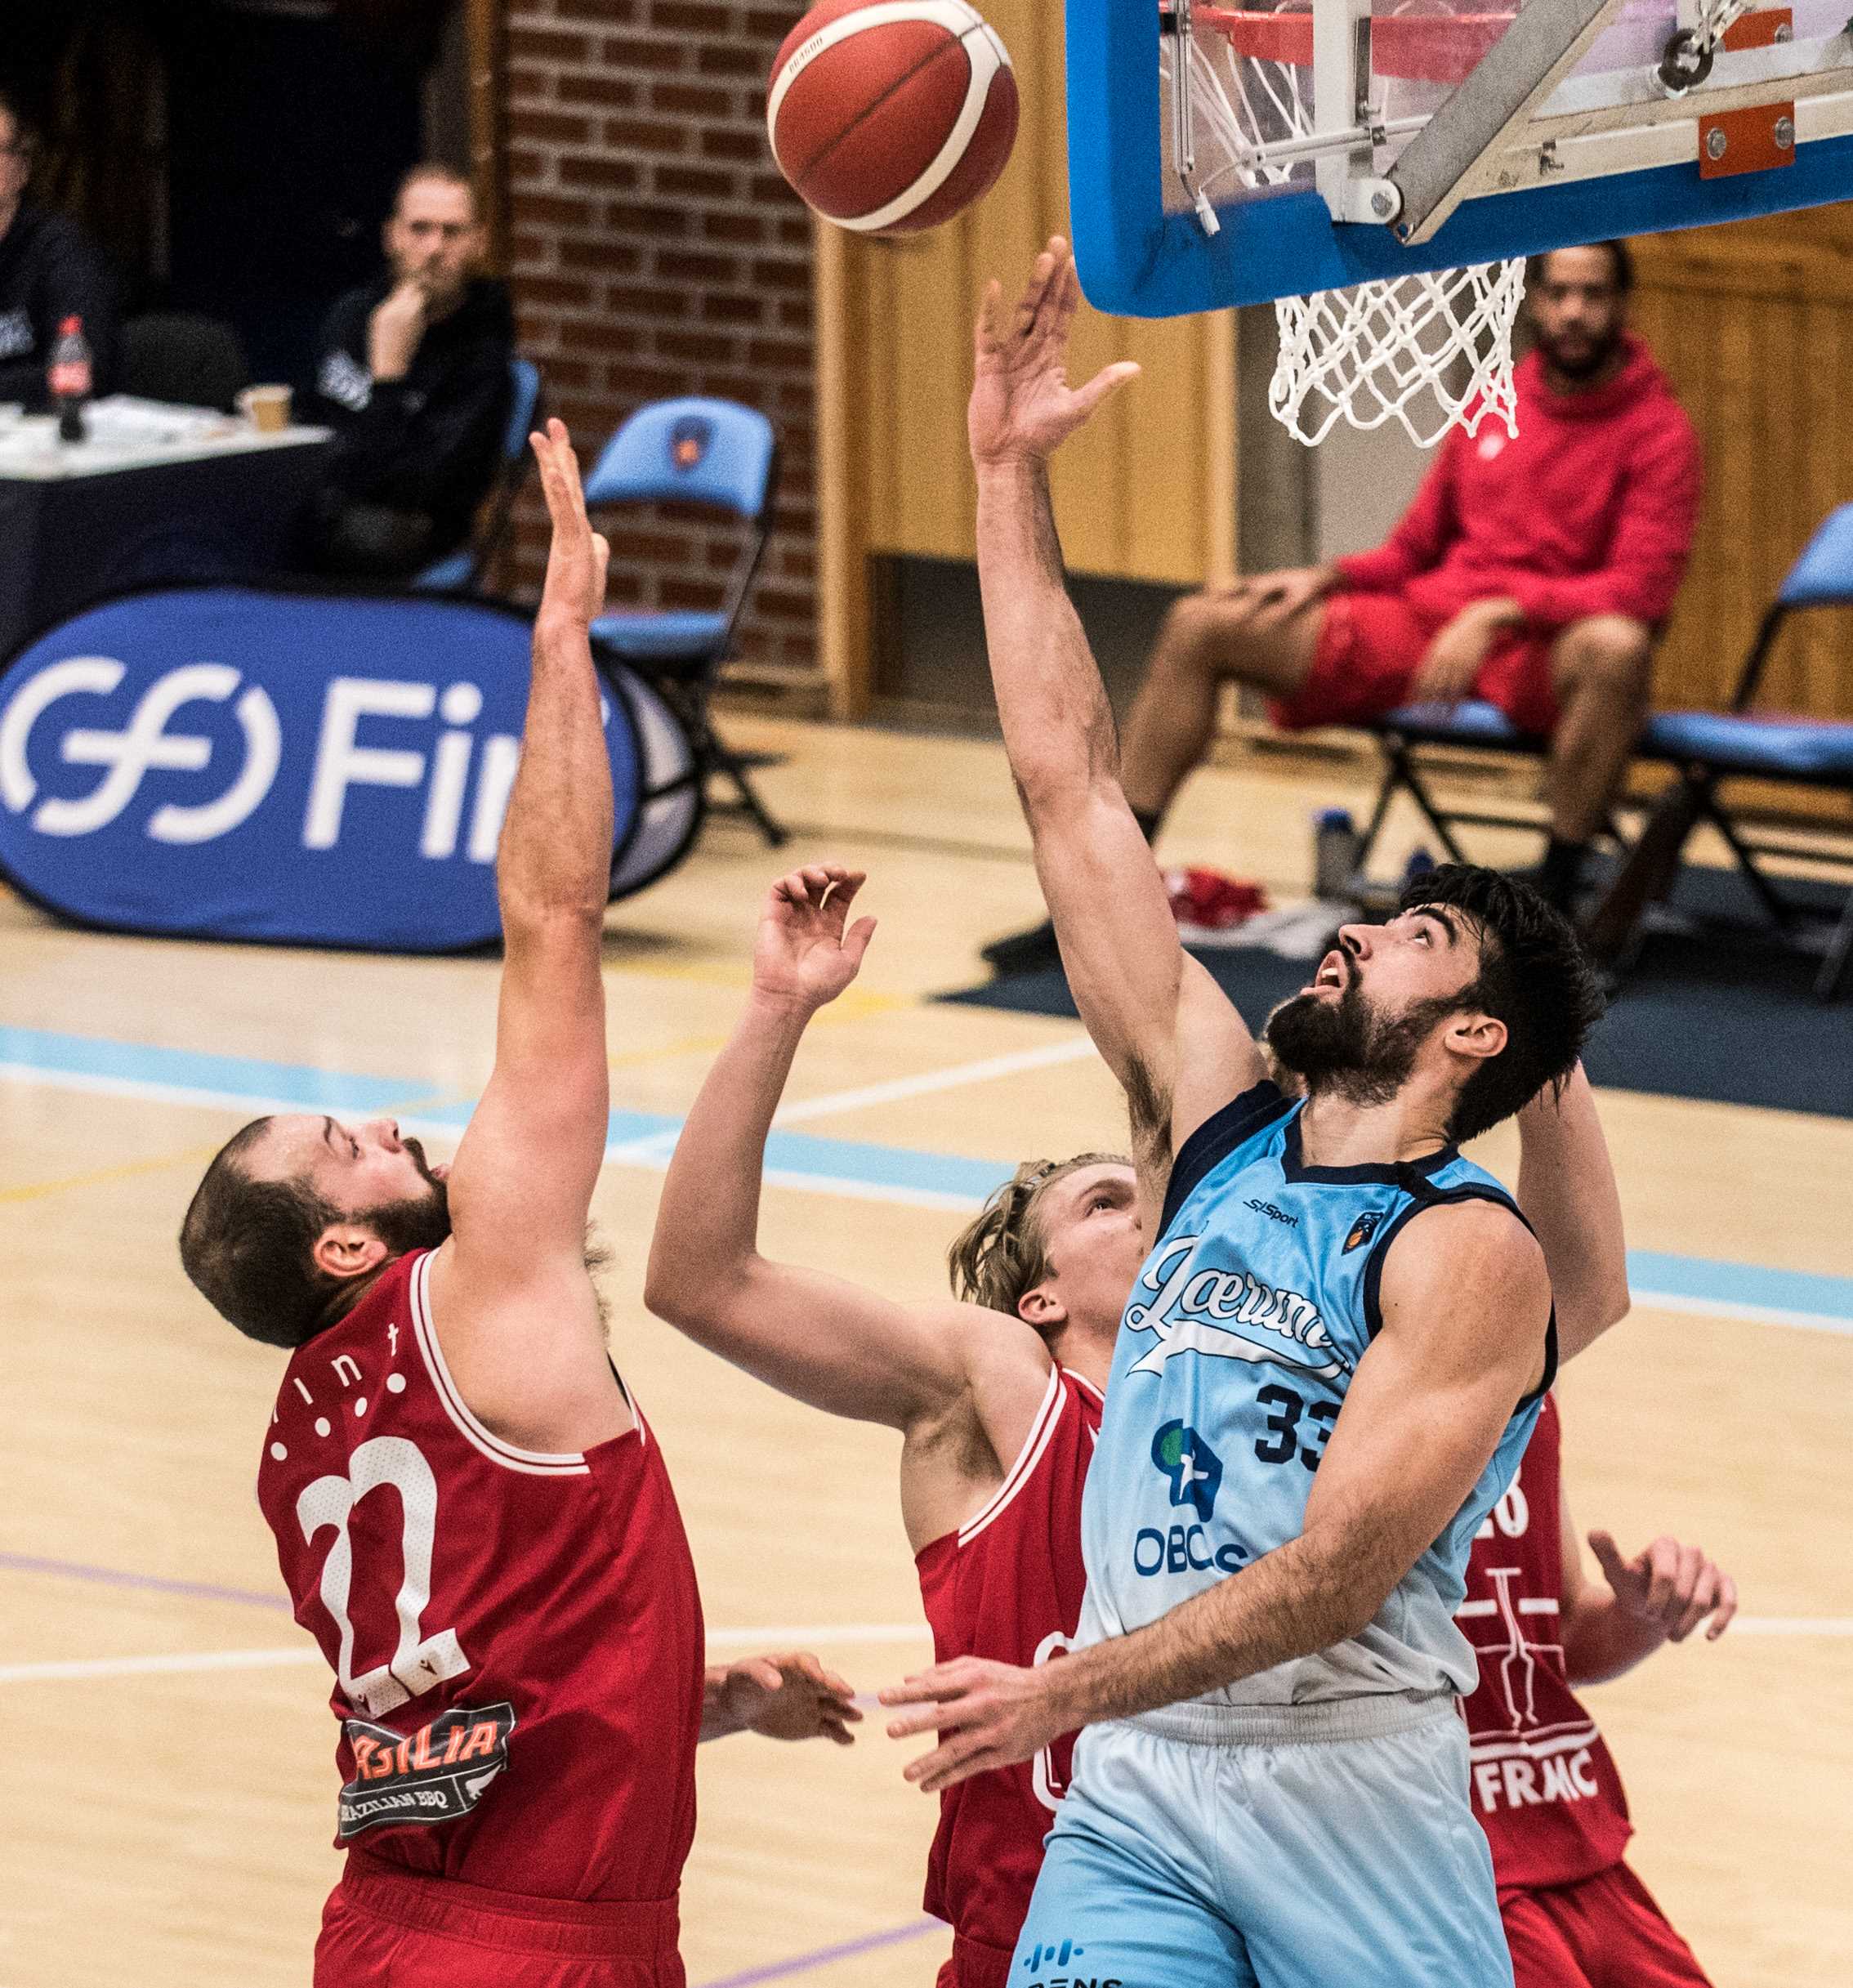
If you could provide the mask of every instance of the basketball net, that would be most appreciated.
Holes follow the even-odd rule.
[[[1525,263],[1520,260],[1406,276],[1276,302],[1279,351],[1268,398],[1271,412],[1302,444],[1318,445],[1340,419],[1367,431],[1395,421],[1419,447],[1430,447],[1457,423],[1473,432],[1489,417],[1517,434],[1511,336],[1523,293]],[[1310,163],[1293,154],[1315,132],[1310,96],[1311,22],[1302,7],[1240,10],[1197,6],[1190,75],[1196,127],[1206,154],[1197,184],[1206,198],[1219,185],[1250,189],[1311,182]],[[1449,51],[1444,37],[1453,31],[1430,16],[1418,21],[1425,38],[1409,75],[1377,77],[1373,119],[1404,133],[1446,95],[1452,65],[1478,59],[1474,46]],[[1460,22],[1463,38],[1485,33],[1479,16]],[[1175,65],[1177,42],[1167,39],[1160,56],[1168,71]],[[1289,60],[1260,51],[1288,50]]]
[[[1404,277],[1275,302],[1279,348],[1268,396],[1270,411],[1300,441],[1319,444],[1340,418],[1364,431],[1396,421],[1419,447],[1432,446],[1453,425],[1474,433],[1489,417],[1502,422],[1511,436],[1518,433],[1511,334],[1524,289],[1525,262],[1520,259]]]

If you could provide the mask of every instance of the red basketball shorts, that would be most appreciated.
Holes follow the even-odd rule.
[[[526,1897],[450,1880],[413,1875],[360,1851],[350,1851],[346,1874],[327,1901],[315,1955],[313,1988],[685,1988],[677,1947],[678,1914],[675,1899],[642,1903],[581,1903]]]
[[[1516,1988],[1710,1988],[1708,1979],[1685,1941],[1669,1924],[1643,1884],[1623,1863],[1574,1884],[1501,1893],[1500,1905],[1513,1963]]]
[[[953,1953],[940,1970],[935,1988],[1008,1988],[1013,1949],[1001,1949],[955,1932]]]
[[[1271,703],[1274,722],[1287,730],[1369,723],[1410,700],[1411,686],[1436,628],[1394,594],[1337,592],[1323,602],[1320,630],[1307,679],[1293,697]],[[1550,659],[1551,639],[1514,632],[1501,636],[1491,645],[1474,686],[1474,695],[1499,708],[1522,732],[1548,736],[1559,717]]]

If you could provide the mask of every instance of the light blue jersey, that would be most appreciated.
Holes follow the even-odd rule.
[[[1301,1105],[1265,1082],[1236,1099],[1193,1133],[1177,1157],[1160,1231],[1123,1314],[1103,1422],[1083,1505],[1083,1550],[1088,1583],[1079,1641],[1089,1642],[1136,1629],[1301,1534],[1319,1461],[1357,1365],[1380,1325],[1378,1293],[1385,1254],[1404,1222],[1427,1206],[1472,1197],[1514,1205],[1497,1181],[1449,1148],[1414,1164],[1324,1168],[1305,1164],[1299,1152]],[[1552,1374],[1518,1406],[1471,1495],[1359,1637],[1210,1693],[1209,1704],[1288,1706],[1373,1694],[1469,1692],[1477,1676],[1474,1652],[1453,1623],[1473,1534],[1516,1472]],[[1554,1320],[1545,1364],[1555,1366]]]

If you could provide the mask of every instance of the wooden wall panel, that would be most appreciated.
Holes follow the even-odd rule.
[[[1692,565],[1660,656],[1655,695],[1663,705],[1724,705],[1760,618],[1801,547],[1829,509],[1853,497],[1853,397],[1845,377],[1853,355],[1853,211],[1833,209],[1650,239],[1636,243],[1640,279],[1634,316],[1698,427],[1704,451],[1707,491]],[[1802,617],[1779,643],[1766,680],[1764,705],[1821,717],[1853,717],[1853,615],[1836,610]]]
[[[1068,230],[1062,12],[1034,0],[986,0],[985,14],[1010,48],[1021,101],[1019,136],[1007,172],[976,210],[915,241],[868,241],[821,225],[818,238],[819,389],[841,396],[826,424],[837,453],[824,472],[819,531],[830,543],[824,565],[842,585],[856,586],[872,555],[971,557],[976,498],[965,442],[964,409],[971,378],[971,322],[986,279],[997,275],[1012,295],[1042,242]],[[1073,570],[1185,585],[1232,574],[1235,558],[1234,333],[1229,313],[1157,323],[1101,318],[1087,310],[1076,323],[1073,371],[1080,378],[1115,358],[1133,357],[1145,370],[1057,458],[1053,479],[1065,555]],[[866,603],[828,596],[822,603],[823,649],[841,713],[867,707]]]

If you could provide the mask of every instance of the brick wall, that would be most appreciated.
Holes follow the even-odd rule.
[[[777,527],[739,641],[741,677],[794,685],[815,681],[810,223],[771,162],[763,123],[764,83],[776,49],[801,9],[708,0],[509,0],[507,9],[507,174],[510,266],[523,348],[544,372],[550,406],[572,426],[586,462],[627,413],[646,400],[694,391],[733,398],[761,409],[778,428],[783,460]],[[717,606],[740,540],[726,521],[639,512],[613,526],[612,605],[701,610]],[[531,485],[519,515],[513,585],[538,587],[545,562],[545,511]]]

